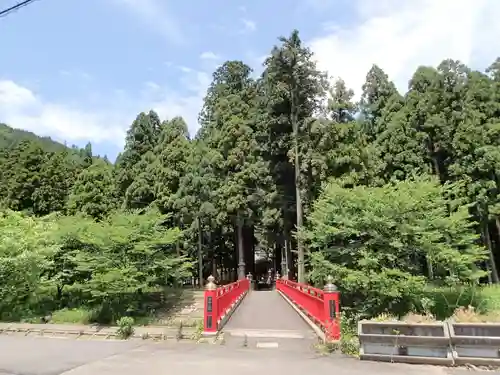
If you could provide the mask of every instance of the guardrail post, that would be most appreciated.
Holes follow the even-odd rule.
[[[340,327],[340,294],[336,287],[333,283],[333,278],[330,276],[328,276],[326,285],[324,287],[323,302],[324,300],[324,313],[326,332],[326,339],[330,341],[333,340],[340,340],[340,334],[341,336]]]
[[[207,278],[208,282],[205,287],[204,296],[204,334],[216,334],[218,330],[218,311],[217,290],[217,286],[215,283],[215,278],[211,275]]]

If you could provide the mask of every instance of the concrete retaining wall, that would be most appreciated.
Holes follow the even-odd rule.
[[[448,325],[450,333],[451,344],[456,365],[470,364],[480,366],[500,366],[500,324],[490,323],[454,323],[450,322]]]
[[[360,359],[366,360],[426,364],[457,365],[500,366],[500,324],[494,323],[464,323],[444,322],[428,324],[412,324],[400,322],[383,322],[361,321],[358,327],[360,346]]]
[[[360,344],[360,359],[367,360],[421,364],[450,365],[454,364],[450,345],[450,341],[448,329],[446,323],[418,324],[411,324],[399,322],[383,322],[361,321],[358,327],[358,332]]]

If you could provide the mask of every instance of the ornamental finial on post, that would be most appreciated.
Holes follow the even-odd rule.
[[[326,280],[326,283],[324,287],[324,291],[327,292],[336,292],[337,290],[337,288],[335,284],[333,284],[333,277],[330,275],[329,275]]]
[[[208,282],[205,287],[205,290],[215,290],[217,289],[217,285],[216,285],[214,276],[210,275],[207,280],[208,280]]]

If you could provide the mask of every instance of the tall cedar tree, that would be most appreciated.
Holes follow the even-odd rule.
[[[315,148],[322,136],[321,129],[317,129],[317,120],[313,117],[320,112],[321,105],[326,95],[327,84],[325,75],[317,70],[311,51],[302,44],[298,31],[294,30],[288,38],[280,37],[280,46],[275,46],[264,64],[265,68],[262,79],[264,87],[268,137],[270,144],[267,149],[272,175],[276,183],[285,215],[284,225],[287,231],[291,231],[294,223],[299,230],[304,222],[304,204],[310,204],[309,196],[304,191],[310,192],[310,187],[319,184],[320,172],[316,170]],[[297,256],[298,278],[299,282],[305,282],[305,251],[302,241],[297,238]],[[289,216],[291,206],[295,209],[295,220]]]

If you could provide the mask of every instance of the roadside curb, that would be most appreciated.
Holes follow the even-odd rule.
[[[0,323],[0,335],[40,336],[53,337],[61,337],[77,339],[85,339],[124,340],[119,337],[118,330],[119,327],[113,326],[104,327],[100,326],[69,325],[57,324],[37,324],[15,323]],[[174,327],[152,326],[145,326],[141,327],[134,327],[134,333],[127,339],[157,340],[184,340],[195,341],[199,339],[199,330],[194,327]]]

